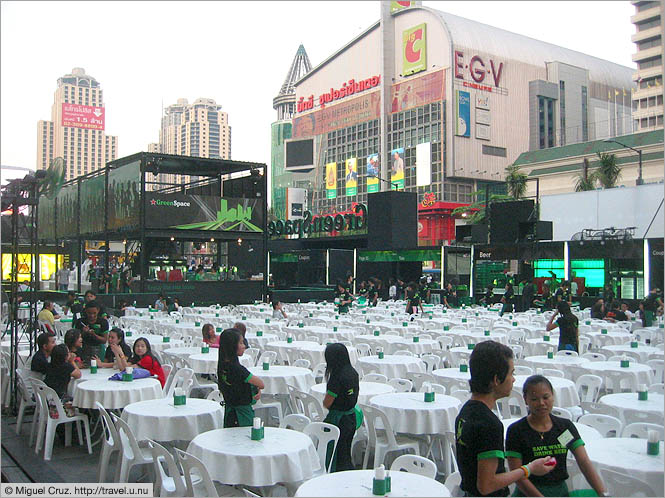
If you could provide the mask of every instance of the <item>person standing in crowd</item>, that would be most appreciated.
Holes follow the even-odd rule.
[[[351,304],[353,302],[353,298],[351,294],[345,289],[341,282],[337,283],[338,297],[338,313],[343,314],[348,312]]]
[[[162,311],[166,311],[167,309],[166,298],[163,293],[160,292],[153,306],[156,310]]]
[[[653,320],[656,315],[663,313],[663,300],[659,297],[660,289],[655,288],[650,291],[648,296],[639,304],[640,316],[644,327],[648,327],[652,325]]]
[[[325,378],[327,383],[323,406],[329,410],[324,422],[334,425],[339,428],[340,434],[336,450],[332,458],[331,472],[354,470],[354,466],[351,457],[351,447],[357,424],[355,408],[358,399],[359,389],[359,377],[357,372],[351,364],[347,348],[344,344],[339,343],[327,344],[324,354],[326,362]]]
[[[370,278],[369,281],[367,291],[367,302],[368,306],[376,307],[378,300],[378,291],[376,287],[376,282],[374,278]]]
[[[70,271],[66,265],[57,271],[57,274],[56,274],[58,282],[58,287],[60,291],[67,291],[69,285]]]
[[[431,300],[431,288],[430,281],[431,277],[423,276],[420,281],[420,292],[423,299],[425,303],[430,304]]]
[[[83,313],[86,304],[93,301],[97,302],[97,297],[96,293],[91,290],[87,290],[84,295],[84,302],[81,313]],[[106,318],[109,316],[106,312],[104,307],[99,303],[97,305],[99,310],[99,314],[102,318]]]
[[[406,294],[407,305],[406,306],[406,313],[410,315],[417,314],[417,309],[420,308],[421,313],[424,314],[424,310],[422,305],[420,293],[419,293],[417,284],[415,282],[411,282],[407,287]]]
[[[494,287],[493,284],[489,283],[486,288],[484,295],[480,298],[479,303],[480,304],[486,306],[491,306],[493,303],[493,291]]]
[[[533,305],[535,294],[535,284],[529,279],[523,279],[524,285],[522,292],[522,311],[528,311]]]
[[[577,297],[578,293],[578,284],[575,279],[576,275],[577,274],[573,271],[571,272],[570,285],[570,289],[572,297]]]
[[[97,362],[97,366],[104,368],[113,368],[120,369],[120,360],[129,358],[132,354],[131,348],[129,346],[125,341],[124,331],[116,326],[110,330],[108,337],[108,342],[109,346],[106,350],[103,362],[98,356],[93,357]]]
[[[287,319],[288,317],[284,310],[283,309],[281,302],[278,300],[274,300],[272,304],[273,309],[272,318],[275,319],[283,319],[281,318]]]
[[[348,274],[346,279],[345,288],[347,292],[352,293],[353,291],[353,286],[354,278],[352,274]]]
[[[397,299],[397,284],[395,279],[391,277],[389,280],[389,298],[392,302],[393,301]]]
[[[203,325],[202,330],[203,343],[204,343],[211,347],[215,348],[219,348],[219,336],[216,335],[214,325],[210,324],[211,323],[207,323]]]
[[[238,331],[234,329],[225,329],[220,336],[220,343],[217,374],[219,389],[225,401],[224,428],[235,427],[248,427],[253,425],[254,412],[251,401],[260,399],[260,391],[265,387],[263,381],[258,377],[252,375],[245,367],[241,365],[238,358],[243,355],[246,348]],[[254,394],[252,387],[257,388]]]
[[[75,364],[74,355],[70,352],[65,344],[61,344],[54,347],[51,354],[51,361],[44,378],[44,383],[49,387],[53,389],[59,397],[68,416],[73,416],[74,410],[72,403],[72,397],[67,394],[69,382],[72,378],[77,379],[81,378],[82,373]],[[54,406],[49,406],[50,417],[57,418],[57,412]]]
[[[471,399],[464,404],[455,420],[456,458],[462,480],[460,485],[466,496],[507,496],[509,492],[509,485],[533,474],[541,476],[551,472],[550,457],[536,459],[514,470],[506,472],[504,464],[504,428],[500,419],[495,415],[496,401],[510,395],[514,381],[514,363],[512,350],[507,346],[491,340],[477,344],[469,359]]]
[[[535,454],[541,455],[543,446],[557,461],[551,472],[543,476],[532,475],[517,481],[517,487],[512,496],[530,496],[563,497],[570,495],[565,481],[569,478],[567,470],[567,452],[572,452],[581,471],[598,496],[605,496],[606,489],[585,450],[584,444],[575,425],[572,421],[551,414],[554,403],[554,393],[551,383],[545,376],[534,375],[527,378],[523,385],[523,396],[529,410],[529,415],[510,425],[507,431],[505,455],[512,472],[535,460]]]
[[[499,316],[503,316],[507,312],[512,312],[513,308],[513,302],[514,292],[512,283],[507,282],[505,286],[505,292],[501,298],[502,308]]]
[[[120,275],[116,266],[113,266],[111,269],[109,283],[109,293],[118,293],[121,291],[120,280]]]
[[[554,302],[555,306],[562,302],[566,302],[570,305],[572,305],[572,295],[571,295],[568,282],[564,280],[560,284],[559,288],[556,291],[554,295]]]
[[[443,301],[444,306],[449,307],[457,307],[458,303],[456,290],[453,288],[453,284],[449,281],[442,293]]]
[[[83,309],[83,305],[76,295],[75,291],[68,291],[67,301],[64,307],[64,312],[66,316],[70,311],[74,315],[74,319],[77,320]]]
[[[55,337],[54,335],[46,333],[41,333],[37,338],[37,343],[38,351],[32,356],[30,368],[32,372],[37,372],[42,374],[46,374],[51,361],[50,356],[52,351],[56,344]]]
[[[552,314],[545,330],[550,331],[558,327],[560,332],[558,350],[571,350],[579,353],[579,340],[578,319],[571,311],[570,307],[567,302],[563,301],[557,305],[557,310]],[[561,316],[554,322],[557,315]]]
[[[85,316],[76,323],[75,328],[80,330],[83,338],[83,346],[80,357],[83,363],[87,365],[92,357],[100,355],[100,346],[107,343],[108,337],[109,325],[107,320],[99,315],[99,306],[94,300],[85,304]]]
[[[596,302],[591,309],[590,315],[592,319],[604,319],[606,312],[605,304],[604,300],[601,298],[596,301]]]
[[[150,345],[147,339],[140,337],[135,340],[133,347],[133,354],[128,360],[119,354],[120,348],[116,354],[120,366],[120,370],[125,370],[128,366],[135,367],[139,367],[149,371],[151,375],[157,376],[162,388],[164,387],[166,381],[166,377],[162,367],[158,359],[152,354]]]
[[[615,297],[615,293],[611,284],[612,283],[607,283],[604,287],[603,293],[603,297],[606,304],[608,305],[613,301]]]
[[[39,313],[37,317],[38,321],[47,322],[51,327],[51,332],[54,332],[53,328],[55,327],[55,319],[59,319],[61,317],[55,311],[55,307],[53,301],[46,300],[41,311]]]

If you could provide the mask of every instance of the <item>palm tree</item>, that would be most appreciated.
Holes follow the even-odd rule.
[[[603,188],[611,188],[616,187],[617,183],[621,177],[621,168],[616,161],[616,155],[603,152],[596,152],[599,159],[599,168],[595,174]]]
[[[466,220],[468,224],[480,224],[486,222],[486,203],[501,202],[511,200],[510,196],[503,194],[490,194],[488,198],[484,197],[488,194],[484,191],[478,191],[471,194],[477,199],[472,204],[455,208],[452,212],[453,215],[462,215]]]
[[[575,191],[577,192],[593,190],[595,189],[595,184],[597,177],[595,173],[589,173],[589,162],[588,158],[584,158],[583,162],[582,171],[578,176],[576,180],[575,187]]]
[[[505,176],[506,187],[509,194],[513,199],[518,200],[525,196],[527,175],[520,170],[520,166],[514,164],[506,167],[506,178]]]

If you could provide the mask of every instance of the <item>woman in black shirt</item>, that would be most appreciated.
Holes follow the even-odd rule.
[[[51,353],[51,362],[49,365],[44,378],[44,383],[49,387],[53,389],[61,400],[66,411],[69,416],[73,416],[72,398],[68,393],[68,386],[71,378],[78,379],[82,376],[81,372],[74,363],[74,354],[69,352],[69,350],[65,344],[61,344],[54,347]],[[54,406],[50,406],[49,409],[52,415],[56,413]]]
[[[123,330],[117,327],[113,327],[109,333],[108,340],[109,347],[106,349],[105,356],[103,361],[97,356],[92,357],[97,360],[97,365],[102,368],[119,368],[119,364],[116,366],[116,354],[113,346],[118,346],[122,352],[123,359],[125,359],[132,356],[132,351],[128,344],[126,344]]]
[[[532,475],[519,480],[513,496],[568,496],[566,459],[568,451],[572,452],[580,469],[599,497],[604,495],[605,489],[584,448],[584,443],[572,421],[551,415],[554,398],[552,386],[548,379],[540,375],[535,375],[528,378],[523,384],[523,395],[529,409],[529,415],[512,424],[507,431],[505,454],[511,471],[538,458],[549,455],[556,459],[556,464],[550,473],[540,476]]]
[[[567,302],[563,301],[558,303],[557,307],[557,311],[553,313],[546,327],[547,332],[559,327],[560,332],[558,350],[571,350],[579,353],[578,318],[571,312],[570,307]],[[558,313],[560,316],[555,323],[553,322]]]
[[[512,312],[512,302],[514,294],[513,286],[510,282],[506,282],[505,291],[500,301],[503,303],[502,309],[500,313],[500,316],[507,312]]]
[[[331,472],[353,470],[354,468],[351,458],[351,445],[356,429],[356,414],[355,407],[357,402],[359,390],[359,377],[357,372],[351,365],[347,348],[344,344],[338,343],[328,344],[325,350],[326,368],[325,377],[327,381],[327,391],[322,405],[330,411],[324,421],[340,428],[340,436],[331,467]]]
[[[219,389],[223,396],[225,403],[224,428],[235,427],[245,427],[252,426],[254,415],[251,401],[260,399],[260,390],[264,389],[264,383],[260,378],[252,375],[245,367],[240,364],[238,357],[243,355],[246,348],[241,335],[236,329],[225,329],[220,336],[219,346],[218,367],[217,373]],[[253,392],[252,386],[257,388],[256,393]]]

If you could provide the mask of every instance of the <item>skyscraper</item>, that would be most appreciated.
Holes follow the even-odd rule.
[[[636,31],[632,36],[630,40],[636,44],[636,52],[632,57],[638,68],[633,78],[637,83],[637,89],[632,95],[634,131],[645,131],[663,127],[663,116],[664,112],[663,99],[663,46],[662,31],[663,1],[654,1],[635,0],[631,2],[635,7],[635,13],[631,18],[631,22],[635,25]]]
[[[71,73],[65,75],[58,79],[50,121],[38,120],[38,132],[37,169],[46,169],[54,157],[62,157],[65,162],[65,179],[68,180],[101,168],[109,161],[117,158],[118,137],[105,134],[105,111],[100,83],[93,77],[86,74],[84,68],[74,68]]]

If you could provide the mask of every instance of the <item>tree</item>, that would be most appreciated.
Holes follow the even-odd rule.
[[[509,195],[501,194],[490,194],[488,199],[486,197],[486,193],[483,189],[482,191],[477,191],[471,194],[477,199],[473,203],[467,206],[463,206],[456,208],[452,211],[452,215],[462,215],[467,220],[467,224],[478,224],[486,222],[486,199],[488,203],[507,201],[512,199]]]
[[[595,173],[589,173],[589,162],[588,158],[584,158],[583,162],[582,171],[578,176],[576,180],[575,187],[575,191],[577,192],[593,190],[595,189],[595,184],[597,177]]]
[[[523,198],[527,188],[526,183],[528,176],[522,172],[520,166],[513,164],[505,168],[506,174],[505,180],[507,191],[512,198],[516,200]]]
[[[616,161],[616,155],[603,152],[596,152],[599,159],[599,167],[596,172],[596,176],[603,188],[611,188],[616,187],[617,183],[621,177],[621,168]]]

